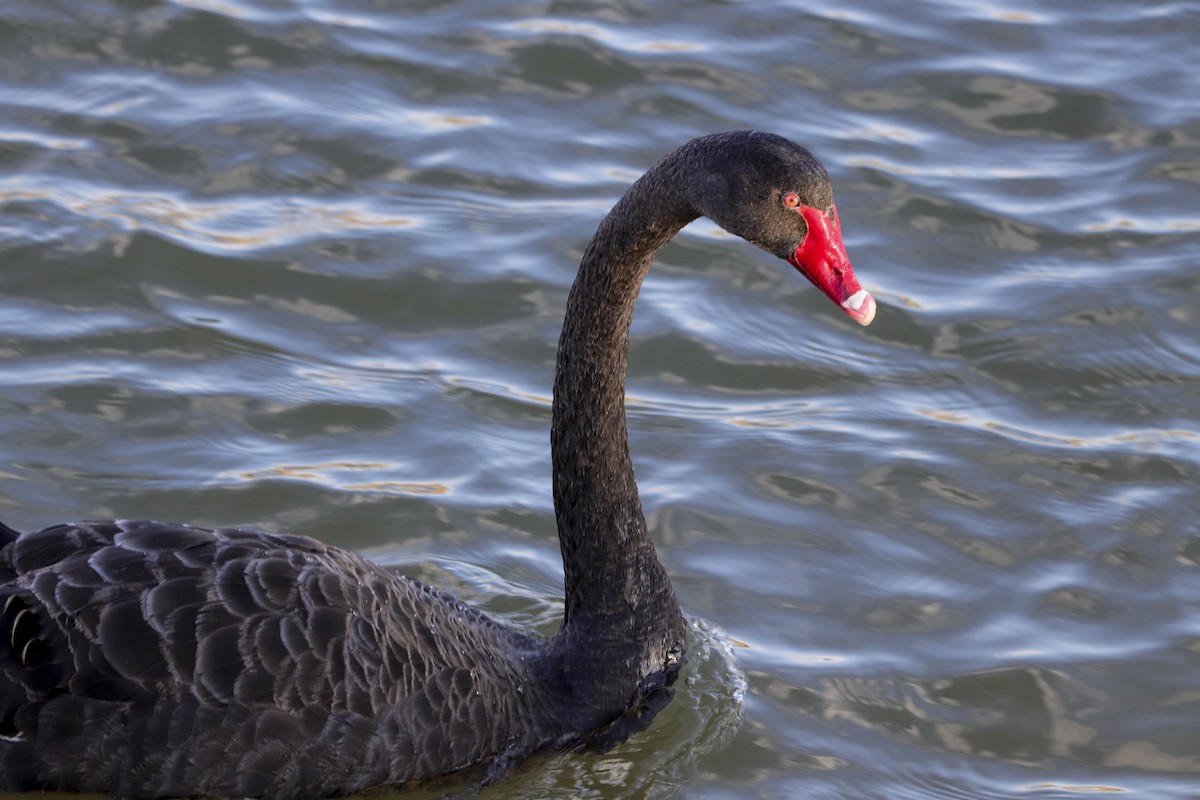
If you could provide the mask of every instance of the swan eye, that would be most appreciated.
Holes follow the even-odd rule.
[[[789,208],[797,208],[800,204],[800,198],[795,192],[788,192],[783,197],[783,204]]]

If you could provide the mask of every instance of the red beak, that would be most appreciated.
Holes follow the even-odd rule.
[[[825,212],[808,206],[801,206],[798,211],[804,218],[808,227],[807,237],[788,259],[792,265],[856,321],[865,326],[870,324],[876,314],[876,303],[869,293],[863,290],[855,276],[844,246],[836,205],[832,209],[832,217]]]

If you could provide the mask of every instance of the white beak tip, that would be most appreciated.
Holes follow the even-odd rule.
[[[839,305],[855,320],[865,327],[874,320],[877,308],[874,298],[864,289],[860,289]]]

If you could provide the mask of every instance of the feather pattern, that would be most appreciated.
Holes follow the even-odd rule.
[[[145,521],[104,521],[63,525],[19,537],[0,550],[0,571],[7,579],[0,592],[0,735],[0,772],[9,791],[50,787],[149,796],[180,794],[293,797],[330,795],[451,772],[508,750],[527,750],[564,733],[538,703],[538,692],[520,690],[537,672],[539,642],[478,612],[444,592],[381,569],[360,557],[308,538],[238,529],[215,530]]]

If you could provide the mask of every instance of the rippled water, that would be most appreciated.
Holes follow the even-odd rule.
[[[862,330],[781,263],[701,223],[665,250],[641,294],[628,387],[632,444],[649,521],[686,610],[698,623],[688,684],[652,729],[609,753],[539,758],[480,797],[897,798],[1069,797],[1101,791],[1152,798],[1200,797],[1200,76],[1200,6],[1186,2],[854,2],[847,4],[370,2],[366,0],[7,0],[0,16],[0,518],[24,528],[84,517],[133,516],[292,530],[354,548],[521,621],[554,630],[561,581],[549,493],[549,384],[565,295],[584,245],[609,204],[655,158],[695,135],[732,128],[773,129],[814,149],[833,173],[852,261],[881,306],[875,325]]]

